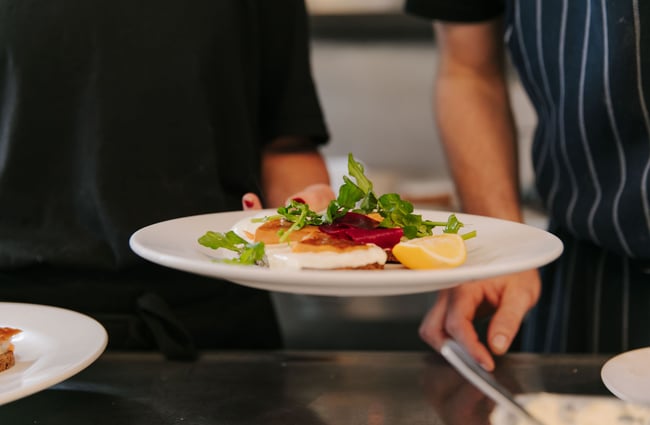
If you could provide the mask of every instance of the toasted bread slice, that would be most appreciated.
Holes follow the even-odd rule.
[[[5,353],[1,354],[0,355],[0,372],[4,371],[14,366],[15,364],[15,357],[13,351],[6,351]]]
[[[17,334],[21,332],[21,330],[13,328],[5,327],[0,327],[0,372],[1,372],[10,368],[15,365],[14,347],[11,341],[12,337]]]
[[[255,232],[254,239],[255,242],[263,242],[266,244],[275,244],[280,243],[280,236],[279,232],[283,231],[287,231],[292,227],[293,223],[283,219],[278,220],[271,220],[264,223],[257,228]],[[298,241],[319,231],[317,226],[306,226],[298,230],[292,231],[285,242]]]

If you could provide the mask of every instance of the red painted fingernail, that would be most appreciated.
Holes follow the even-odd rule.
[[[249,208],[254,206],[254,202],[253,201],[249,199],[245,199],[244,201],[244,205]]]
[[[304,204],[306,203],[305,200],[299,197],[294,198],[292,200],[296,202]]]

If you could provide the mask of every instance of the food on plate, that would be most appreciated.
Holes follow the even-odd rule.
[[[650,423],[650,406],[628,403],[613,397],[544,393],[534,393],[516,396],[517,400],[522,403],[531,414],[546,425],[601,425],[646,424]],[[490,424],[495,425],[527,425],[528,421],[521,419],[500,406],[497,407],[490,416]]]
[[[388,258],[388,253],[383,246],[392,246],[400,239],[402,232],[391,232],[391,229],[384,229],[381,233],[385,234],[383,238],[370,230],[378,228],[379,222],[370,217],[362,216],[356,217],[354,212],[346,214],[347,220],[353,220],[357,223],[364,222],[363,227],[352,227],[341,220],[336,224],[307,225],[294,231],[290,230],[293,223],[282,217],[265,220],[257,228],[253,236],[253,243],[262,242],[266,244],[266,262],[271,269],[382,269]],[[386,243],[386,235],[391,233],[395,235]],[[342,233],[348,233],[342,238]]]
[[[14,366],[15,362],[14,350],[14,346],[11,341],[13,336],[21,332],[21,330],[13,328],[7,327],[0,327],[0,372],[4,371]]]
[[[324,212],[313,212],[308,205],[294,200],[287,205],[277,209],[277,214],[251,220],[257,224],[257,228],[240,234],[231,231],[224,233],[208,231],[198,240],[201,245],[214,249],[227,249],[235,255],[222,261],[238,264],[267,266],[271,268],[298,269],[382,269],[386,263],[400,263],[405,267],[417,269],[429,268],[454,267],[464,263],[466,256],[464,241],[476,235],[475,231],[459,234],[460,229],[464,226],[453,213],[444,221],[431,221],[414,212],[413,205],[394,192],[378,196],[374,193],[372,182],[365,176],[363,166],[349,154],[348,159],[348,170],[351,178],[345,175],[336,199],[332,200]],[[434,235],[433,228],[442,228],[442,234]]]
[[[336,238],[323,233],[319,232],[298,241],[285,244],[266,245],[266,260],[270,269],[285,269],[289,270],[310,269],[327,269],[331,270],[338,269],[382,269],[387,261],[387,254],[382,248],[374,244],[361,244],[345,239]]]
[[[292,231],[291,228],[294,223],[283,218],[280,218],[272,220],[268,220],[262,223],[256,228],[254,233],[245,235],[255,242],[262,242],[266,244],[278,244],[285,241],[289,242],[298,241],[319,231],[318,226],[308,225]],[[281,235],[286,234],[288,235],[288,239],[281,241]]]
[[[287,238],[287,242],[269,243],[254,240],[254,236],[249,236],[249,240],[244,239],[232,231],[221,233],[209,231],[198,240],[202,245],[215,249],[224,248],[236,253],[233,258],[221,260],[229,263],[250,265],[254,264],[266,266],[273,269],[295,270],[302,269],[380,269],[384,267],[388,258],[387,252],[379,246],[372,243],[360,243],[350,240],[338,238],[318,230],[300,238]],[[273,237],[265,234],[260,238],[279,239],[278,234]]]

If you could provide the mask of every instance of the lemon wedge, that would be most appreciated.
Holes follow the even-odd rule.
[[[407,268],[412,269],[426,269],[449,268],[458,266],[464,263],[467,255],[465,242],[461,236],[457,234],[446,234],[433,235],[401,242],[397,244],[393,247],[392,252],[396,259]]]

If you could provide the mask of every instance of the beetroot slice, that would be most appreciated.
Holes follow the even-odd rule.
[[[371,243],[375,244],[384,249],[390,249],[401,240],[403,233],[403,229],[399,228],[382,228],[378,227],[380,222],[362,214],[349,212],[342,217],[335,220],[334,224],[324,224],[318,227],[323,232],[335,238],[351,240],[359,244]]]
[[[322,225],[319,227],[321,231],[333,237],[343,239],[348,239],[360,244],[373,243],[385,249],[389,249],[399,242],[403,234],[403,229],[399,228],[376,228],[368,229],[352,227],[346,225],[336,224],[331,225]]]
[[[369,229],[349,228],[347,234],[352,240],[358,243],[373,243],[384,249],[390,249],[400,241],[403,234],[403,228],[383,228]]]
[[[372,229],[377,228],[380,222],[373,219],[363,214],[356,213],[352,212],[348,212],[342,217],[338,218],[334,221],[334,225],[343,225],[356,228],[367,229]]]

